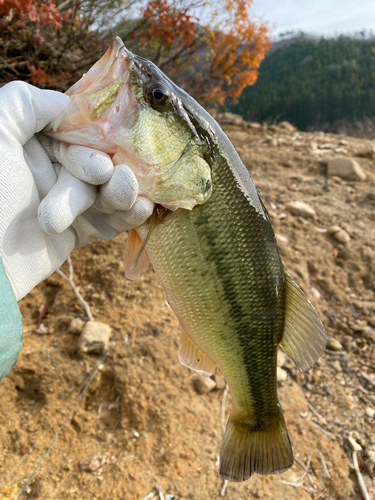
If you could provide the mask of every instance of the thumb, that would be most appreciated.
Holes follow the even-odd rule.
[[[8,84],[0,89],[0,132],[12,137],[23,146],[36,133],[42,130],[45,126],[62,112],[68,105],[70,101],[68,96],[59,92],[48,90],[42,90],[35,87],[24,82],[16,81]]]

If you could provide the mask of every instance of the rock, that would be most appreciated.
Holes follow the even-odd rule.
[[[375,313],[375,302],[371,301],[365,301],[353,300],[353,305],[364,312],[370,311],[374,311]]]
[[[286,361],[286,356],[284,352],[280,349],[278,349],[277,358],[277,366],[281,367],[285,365]]]
[[[371,408],[372,407],[367,407],[365,411],[366,415],[371,418],[373,418],[375,414],[375,409]]]
[[[111,327],[105,324],[98,322],[92,321],[86,322],[86,324],[81,334],[79,344],[80,351],[83,353],[98,354],[102,354],[107,348],[109,343],[111,332]]]
[[[371,491],[372,490],[374,485],[373,482],[372,477],[371,477],[367,474],[362,474],[363,482],[367,491]]]
[[[332,366],[337,373],[338,373],[342,372],[342,368],[340,362],[337,360],[335,360],[332,364]]]
[[[295,164],[291,161],[290,160],[286,160],[281,162],[281,166],[283,166],[285,168],[295,168]]]
[[[275,236],[278,242],[287,243],[288,243],[288,238],[284,237],[286,236],[280,235],[277,233],[275,233]]]
[[[283,369],[281,367],[277,366],[277,380],[278,382],[282,382],[286,380],[288,376],[287,372]]]
[[[375,343],[375,330],[374,330],[370,328],[365,330],[364,330],[362,334],[362,337],[369,341],[373,343]]]
[[[278,127],[285,130],[286,131],[290,132],[294,132],[296,129],[293,125],[286,121],[283,121],[278,124]]]
[[[311,143],[310,141],[310,147],[311,151],[317,151],[318,149],[318,144],[316,142],[312,141]]]
[[[105,465],[106,461],[106,459],[97,454],[93,454],[95,455],[91,455],[87,458],[79,462],[79,467],[81,471],[90,472],[94,472],[104,465]]]
[[[375,149],[373,145],[371,145],[359,150],[356,154],[357,157],[368,158],[370,159],[374,157],[375,153]]]
[[[350,237],[348,233],[344,230],[343,229],[333,234],[333,237],[338,241],[342,243],[347,243],[350,241]]]
[[[214,389],[216,386],[216,382],[210,378],[204,378],[200,376],[196,376],[192,378],[191,382],[194,389],[197,393],[202,395],[207,393]]]
[[[357,451],[358,452],[362,450],[362,448],[360,444],[358,444],[354,438],[350,436],[349,438],[348,436],[348,441],[350,446],[353,451]]]
[[[227,134],[229,138],[232,142],[247,142],[249,141],[249,137],[248,133],[239,131],[232,131]]]
[[[328,337],[327,342],[327,349],[333,351],[342,351],[343,349],[343,347],[341,343],[336,339],[332,337]]]
[[[246,126],[249,128],[253,129],[258,130],[262,128],[262,125],[258,123],[254,122],[248,122],[247,121]]]
[[[216,385],[215,389],[216,388],[218,390],[222,390],[226,388],[226,381],[223,375],[219,374],[214,374],[212,377]]]
[[[350,237],[348,233],[342,228],[340,226],[334,225],[335,226],[331,226],[328,230],[328,233],[332,235],[334,239],[342,243],[347,243],[350,241]]]
[[[343,339],[343,340],[342,344],[346,351],[349,352],[351,351],[352,347],[352,340],[350,336],[346,335]]]
[[[287,210],[294,215],[303,217],[304,218],[308,218],[315,219],[316,217],[316,213],[314,209],[310,206],[304,202],[300,201],[292,201],[287,204],[286,207]]]
[[[339,158],[330,159],[328,162],[327,172],[328,176],[337,176],[343,179],[351,181],[362,181],[366,179],[366,175],[365,174],[358,163],[354,160],[349,158],[337,157]]]
[[[218,113],[217,120],[222,124],[239,125],[243,125],[244,121],[242,116],[232,113],[228,112]]]
[[[278,139],[276,138],[272,138],[268,140],[268,145],[272,146],[273,147],[277,147],[278,145]]]
[[[68,330],[69,333],[76,334],[76,335],[81,333],[85,325],[85,321],[79,318],[74,318],[70,323]]]
[[[373,474],[374,469],[375,465],[375,451],[374,451],[371,450],[366,452],[367,456],[368,456],[368,460],[365,462],[364,467],[367,473],[372,476]]]

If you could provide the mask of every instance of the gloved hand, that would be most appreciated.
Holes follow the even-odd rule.
[[[11,82],[0,89],[0,257],[16,298],[18,301],[41,281],[55,271],[66,259],[74,247],[82,246],[96,237],[109,240],[122,232],[142,224],[152,213],[153,205],[149,200],[139,197],[136,178],[129,168],[123,165],[114,168],[110,157],[106,154],[86,147],[63,144],[43,136],[35,136],[70,103],[69,97],[58,92],[38,89],[23,82]]]

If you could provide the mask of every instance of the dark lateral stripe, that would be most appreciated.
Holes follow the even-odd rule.
[[[214,189],[211,199],[192,213],[192,219],[206,253],[205,257],[215,264],[217,271],[216,275],[221,281],[224,294],[223,299],[229,305],[231,325],[235,325],[235,332],[227,332],[235,337],[234,341],[240,344],[243,355],[242,361],[246,370],[248,386],[260,417],[277,402],[276,387],[276,347],[281,337],[283,328],[284,278],[282,265],[276,245],[273,231],[270,222],[259,215],[238,187],[229,166],[224,161],[212,172]],[[274,291],[279,287],[279,297]],[[228,224],[224,229],[222,224]]]

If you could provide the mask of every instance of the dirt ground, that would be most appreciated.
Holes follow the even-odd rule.
[[[0,499],[112,499],[141,500],[154,490],[148,499],[207,500],[225,497],[230,500],[261,499],[287,500],[312,499],[359,500],[361,496],[352,464],[348,437],[353,438],[361,449],[358,453],[359,465],[371,499],[375,499],[374,472],[369,459],[375,451],[375,386],[370,383],[375,377],[375,158],[371,141],[317,133],[302,133],[277,127],[245,128],[228,125],[224,128],[240,153],[262,195],[273,222],[282,257],[290,274],[303,289],[320,314],[329,336],[341,343],[329,350],[307,374],[298,373],[290,360],[284,362],[287,379],[279,384],[279,395],[297,461],[289,472],[276,476],[255,476],[245,483],[228,483],[225,492],[218,471],[218,457],[222,435],[222,414],[225,384],[219,384],[206,394],[197,393],[192,382],[197,375],[179,364],[177,322],[152,269],[132,283],[124,278],[123,256],[126,234],[111,242],[96,242],[72,253],[76,285],[89,304],[96,321],[111,325],[113,343],[106,359],[99,362],[99,356],[79,353],[79,337],[68,330],[73,318],[88,319],[65,279],[56,273],[30,293],[21,303],[24,322],[24,346],[18,362],[0,386]],[[355,158],[367,175],[366,181],[356,182],[327,177],[327,160],[338,156]],[[292,215],[285,206],[292,200],[302,200],[315,210],[317,216],[310,218]],[[65,420],[64,426],[22,495],[20,491]],[[351,240],[341,244],[327,229],[338,224],[349,236]],[[48,312],[36,334],[36,321],[43,304]],[[96,366],[95,375],[80,400],[79,394]],[[229,396],[226,402],[226,417],[231,405]]]

